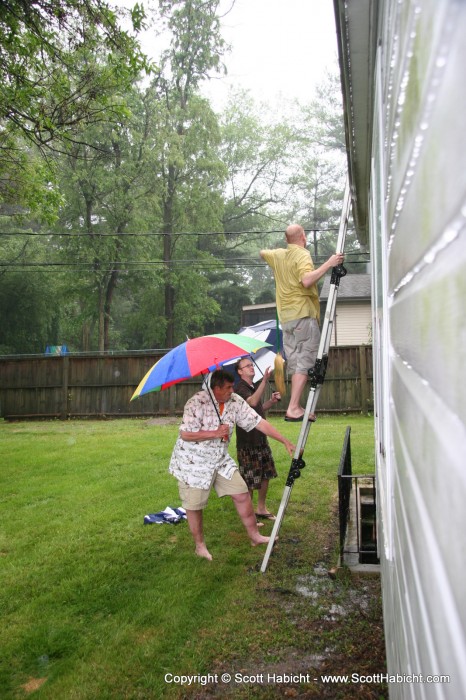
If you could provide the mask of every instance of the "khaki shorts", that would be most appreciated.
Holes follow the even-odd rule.
[[[208,489],[203,489],[192,487],[185,483],[180,481],[178,483],[179,493],[183,507],[187,510],[202,510],[206,507],[211,490],[213,486],[218,496],[221,497],[228,495],[235,495],[244,493],[248,493],[248,488],[238,469],[236,469],[233,474],[231,480],[227,479],[219,474],[215,473],[211,484]]]
[[[288,322],[282,324],[283,338],[283,343],[286,357],[288,374],[308,374],[308,370],[314,366],[318,351],[321,333],[318,321],[314,318],[305,317],[300,319]]]

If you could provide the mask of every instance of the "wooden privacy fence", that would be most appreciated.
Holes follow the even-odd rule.
[[[0,357],[0,416],[9,420],[51,418],[78,418],[133,417],[182,414],[185,402],[200,388],[200,378],[182,382],[162,392],[154,392],[130,402],[131,397],[140,380],[165,351],[155,352],[71,354],[63,355]],[[372,346],[348,347],[330,348],[326,378],[320,394],[318,407],[320,411],[344,412],[349,411],[367,412],[373,409],[372,376]],[[287,404],[286,397],[271,412],[282,413]]]

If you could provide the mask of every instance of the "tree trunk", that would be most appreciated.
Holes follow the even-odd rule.
[[[90,329],[90,325],[88,321],[85,321],[82,326],[82,337],[81,350],[85,352],[90,350],[90,337],[91,333]]]
[[[165,232],[164,239],[164,258],[165,268],[164,307],[164,311],[167,324],[166,328],[165,345],[168,349],[174,346],[174,318],[175,296],[175,290],[171,280],[171,233]]]
[[[172,280],[172,270],[171,266],[172,258],[173,211],[173,207],[175,188],[175,167],[169,166],[168,179],[167,196],[164,203],[164,223],[163,256],[165,272],[164,303],[164,311],[167,324],[166,329],[165,344],[168,349],[174,346],[174,321],[175,299],[175,289]]]
[[[104,343],[104,290],[101,284],[99,288],[98,307],[98,320],[99,318],[98,327],[98,350],[103,352],[105,348]]]
[[[103,312],[103,322],[104,326],[103,331],[103,342],[104,350],[109,350],[109,332],[111,316],[111,309],[114,292],[116,288],[118,280],[118,269],[113,269],[107,283]]]

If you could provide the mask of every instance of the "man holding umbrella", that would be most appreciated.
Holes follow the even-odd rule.
[[[179,435],[172,454],[169,470],[178,480],[180,497],[186,512],[189,527],[195,543],[196,554],[209,560],[213,559],[205,543],[203,528],[203,510],[206,506],[212,486],[220,497],[230,495],[253,546],[267,543],[270,538],[259,534],[253,506],[247,486],[240,474],[236,464],[228,453],[228,443],[236,424],[248,432],[256,428],[265,435],[283,443],[291,457],[296,447],[269,423],[256,413],[233,389],[234,378],[229,372],[220,369],[212,373],[209,389],[200,391],[186,403]]]

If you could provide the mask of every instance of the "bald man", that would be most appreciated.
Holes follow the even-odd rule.
[[[290,400],[285,417],[285,421],[298,422],[303,420],[304,410],[301,404],[301,397],[308,378],[308,370],[314,366],[320,341],[320,308],[317,283],[331,268],[343,263],[344,254],[335,254],[315,270],[310,253],[306,248],[307,240],[303,227],[297,224],[291,224],[285,231],[287,247],[271,250],[261,250],[260,255],[273,270],[275,281],[277,310],[283,333],[283,342],[287,363],[287,372],[292,375]]]

